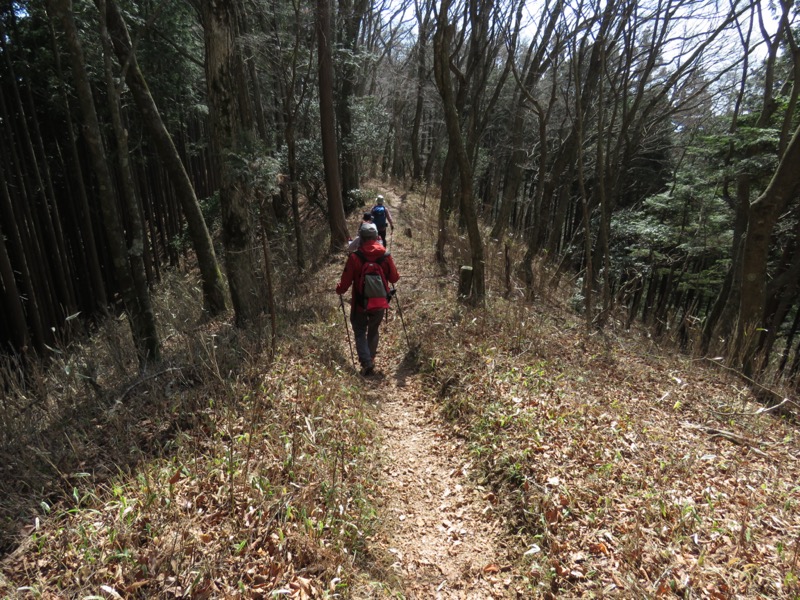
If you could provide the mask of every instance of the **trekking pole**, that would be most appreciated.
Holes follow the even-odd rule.
[[[406,327],[403,316],[403,312],[400,303],[399,296],[397,296],[397,291],[393,283],[392,288],[393,295],[397,301],[398,311],[405,336],[407,343],[409,351],[412,350],[412,346],[411,346]]]
[[[394,231],[393,225],[390,230],[390,237],[388,251],[391,252],[391,250],[393,239],[393,229]]]
[[[350,335],[350,331],[347,324],[347,318],[342,295],[339,295],[340,301],[340,305],[342,310],[346,332],[347,337],[351,355],[351,359],[353,363],[354,367],[357,371],[356,363],[354,355],[353,347]]]

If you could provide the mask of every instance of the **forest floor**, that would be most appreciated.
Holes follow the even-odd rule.
[[[800,445],[795,426],[756,403],[742,381],[713,362],[663,350],[644,332],[587,333],[578,316],[564,309],[566,297],[544,293],[535,309],[504,306],[507,316],[482,325],[455,310],[417,328],[418,335],[433,336],[422,353],[437,365],[430,372],[411,370],[404,364],[417,341],[404,339],[397,314],[389,328],[391,355],[383,359],[389,371],[379,379],[378,408],[384,466],[378,533],[370,542],[394,559],[391,566],[405,598],[652,597],[750,598],[799,598],[800,550]],[[429,279],[434,271],[400,239],[394,253],[400,268]],[[500,260],[495,258],[495,287],[500,285]]]
[[[508,533],[492,506],[493,494],[471,478],[471,461],[464,441],[452,435],[451,427],[443,421],[417,376],[401,366],[392,376],[379,376],[369,379],[380,385],[375,393],[380,443],[378,450],[383,467],[377,532],[370,541],[374,552],[391,558],[390,570],[401,583],[404,596],[410,599],[438,598],[471,599],[504,598],[513,579],[509,576],[510,560],[507,544]],[[395,363],[400,357],[389,355],[383,359],[388,364]]]
[[[799,598],[800,589],[800,439],[795,423],[754,402],[747,385],[713,361],[685,356],[656,344],[647,332],[626,332],[613,319],[605,332],[587,331],[583,319],[568,308],[569,292],[550,291],[540,270],[536,300],[527,304],[515,288],[504,299],[506,254],[488,248],[488,309],[472,309],[454,301],[457,275],[432,263],[435,218],[424,197],[383,189],[397,225],[390,247],[401,275],[398,296],[383,328],[375,376],[363,378],[355,373],[343,316],[331,292],[341,271],[343,256],[321,265],[308,291],[298,294],[292,337],[269,365],[254,358],[246,394],[219,379],[217,390],[196,389],[198,423],[180,426],[154,456],[88,489],[76,487],[73,497],[27,521],[23,543],[0,564],[0,597],[247,598],[466,599],[519,598]],[[239,394],[230,407],[209,408],[212,394]],[[456,238],[450,264],[466,262],[465,240]],[[137,415],[128,433],[157,420]]]

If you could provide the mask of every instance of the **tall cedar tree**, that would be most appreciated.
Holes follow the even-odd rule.
[[[125,309],[128,315],[141,368],[160,358],[160,347],[154,315],[150,305],[147,287],[141,289],[136,286],[126,244],[126,233],[119,210],[93,97],[81,44],[74,19],[70,0],[48,0],[48,10],[54,14],[62,24],[71,62],[73,77],[83,117],[83,132],[97,181],[99,198],[108,247],[111,255],[115,276],[119,284]]]
[[[330,6],[328,0],[317,0],[317,30],[319,73],[319,95],[322,147],[327,195],[328,215],[331,234],[330,246],[333,252],[346,244],[348,238],[339,173],[335,115],[333,94],[334,88],[334,77],[331,50],[331,41]]]
[[[250,207],[253,202],[251,187],[244,172],[243,156],[254,137],[254,122],[246,104],[239,102],[240,97],[245,95],[242,58],[237,48],[236,41],[242,8],[238,0],[203,0],[200,4],[205,39],[206,71],[211,129],[211,144],[220,173],[220,196],[226,268],[237,327],[245,327],[253,323],[264,307],[258,283],[253,252],[253,226]]]

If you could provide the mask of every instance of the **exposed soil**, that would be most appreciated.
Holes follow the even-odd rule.
[[[387,379],[380,391],[384,396],[379,408],[383,434],[381,448],[385,463],[383,474],[386,484],[380,508],[381,529],[374,542],[394,557],[393,570],[404,582],[405,594],[410,598],[448,598],[469,599],[505,597],[512,578],[506,570],[502,526],[495,517],[492,505],[493,496],[469,479],[470,461],[461,442],[454,438],[414,379]]]
[[[381,434],[380,446],[383,486],[378,511],[379,529],[372,541],[374,553],[390,557],[392,576],[396,577],[404,595],[410,599],[482,599],[514,597],[513,584],[514,579],[504,541],[509,535],[493,510],[494,495],[470,478],[471,461],[464,443],[442,419],[429,394],[423,388],[418,376],[403,361],[409,350],[402,328],[402,323],[396,310],[391,311],[383,327],[378,359],[378,375],[364,379],[367,384],[377,386],[374,394]],[[412,271],[413,264],[404,250],[398,235],[393,249],[401,274]],[[399,208],[391,206],[396,216]]]

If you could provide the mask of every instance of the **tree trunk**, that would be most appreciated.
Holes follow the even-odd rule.
[[[596,192],[599,198],[600,212],[600,224],[597,244],[599,256],[596,257],[597,267],[603,266],[602,289],[602,309],[595,323],[602,328],[612,308],[610,250],[611,222],[612,212],[611,201],[606,185],[605,122],[604,87],[602,81],[598,87],[598,98],[597,135],[596,142],[597,154],[595,172],[597,181]],[[601,62],[605,71],[605,53],[602,53]]]
[[[299,196],[297,177],[296,142],[294,128],[293,115],[287,114],[285,136],[286,134],[288,164],[291,195],[291,204],[294,228],[296,248],[296,257],[298,269],[302,272],[306,267],[306,263],[304,245],[305,247],[302,225],[300,221]]]
[[[714,337],[721,338],[727,341],[732,333],[739,306],[739,300],[741,289],[741,266],[744,238],[748,223],[750,202],[750,175],[741,175],[737,181],[737,188],[731,257],[731,263],[716,299],[706,318],[702,334],[701,350],[705,355],[712,347],[712,341]]]
[[[339,82],[339,92],[336,100],[336,112],[340,133],[341,178],[342,188],[345,194],[360,187],[359,165],[352,128],[352,104],[355,96],[356,84],[358,75],[352,59],[348,59],[338,68]],[[358,46],[358,35],[363,17],[369,5],[368,0],[338,0],[339,10],[339,21],[342,25],[339,29],[339,44],[352,55],[356,53]]]
[[[800,126],[795,132],[768,186],[760,196],[750,207],[750,214],[743,252],[741,293],[736,338],[733,348],[735,355],[741,352],[742,359],[741,363],[744,373],[749,376],[753,374],[753,361],[758,338],[757,329],[761,327],[763,320],[766,294],[767,262],[772,232],[778,218],[788,204],[800,183],[800,170],[796,169],[800,161]]]
[[[331,233],[330,248],[332,252],[341,249],[348,239],[348,235],[342,197],[342,192],[340,180],[333,93],[334,87],[333,63],[331,53],[331,45],[330,6],[328,0],[317,0],[317,31],[319,71],[319,97],[321,128],[322,147],[327,195],[328,216]]]
[[[429,76],[427,64],[427,54],[431,25],[431,19],[433,6],[431,2],[425,1],[421,7],[418,0],[414,3],[418,30],[416,62],[416,87],[414,116],[411,135],[412,177],[415,182],[420,180],[423,176],[423,167],[421,153],[420,135],[424,112],[425,84]]]
[[[239,0],[202,0],[201,10],[205,41],[206,74],[210,112],[211,144],[219,172],[223,238],[226,268],[237,327],[243,328],[252,325],[263,308],[262,295],[258,282],[253,254],[253,227],[250,207],[253,202],[253,195],[241,162],[255,135],[252,115],[242,111],[238,96],[247,91],[237,88],[240,79],[237,75],[242,67],[236,44],[238,19],[240,8]]]
[[[440,194],[440,199],[437,217],[437,235],[435,256],[438,263],[443,265],[446,261],[445,253],[448,237],[448,223],[452,209],[453,184],[456,168],[455,152],[451,146],[449,146],[444,162]]]
[[[450,73],[449,54],[451,27],[448,22],[448,10],[452,0],[444,0],[440,8],[437,31],[434,36],[434,61],[436,80],[442,99],[449,142],[455,153],[460,175],[460,202],[461,214],[466,223],[470,243],[473,274],[473,282],[470,302],[476,305],[482,305],[485,300],[485,277],[484,250],[476,215],[473,197],[472,166],[461,133],[458,113],[453,92]]]
[[[438,135],[440,128],[436,126],[431,126],[433,140],[425,164],[423,172],[423,177],[426,182],[430,183],[432,179],[433,168],[436,163],[442,142],[443,136]]]
[[[225,289],[223,279],[210,234],[207,227],[192,183],[170,135],[165,126],[136,59],[126,25],[114,0],[107,0],[108,19],[109,27],[120,64],[126,67],[125,78],[142,117],[144,125],[152,139],[162,164],[169,174],[169,178],[186,219],[187,229],[196,254],[201,277],[205,310],[213,316],[225,311]]]
[[[524,119],[524,113],[519,105],[513,113],[509,127],[511,153],[506,171],[499,211],[492,230],[490,236],[500,244],[508,225],[514,203],[518,195],[523,176],[522,163],[526,155],[523,145]]]

